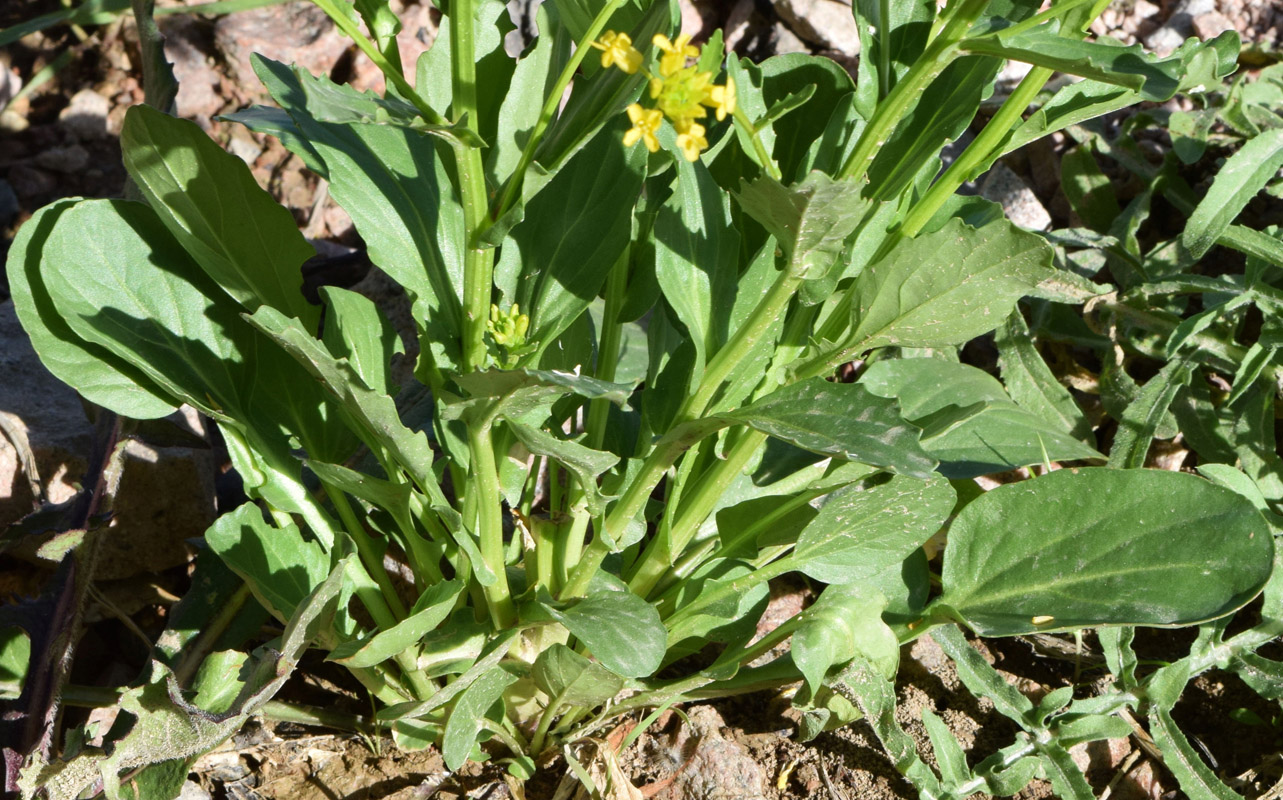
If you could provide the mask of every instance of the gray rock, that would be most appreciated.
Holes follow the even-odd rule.
[[[986,198],[1002,205],[1007,216],[1015,225],[1031,230],[1047,230],[1052,222],[1050,215],[1044,206],[1024,180],[999,161],[986,175],[981,186],[981,195]]]
[[[777,13],[799,37],[824,49],[835,50],[847,55],[856,55],[859,51],[859,39],[857,26],[849,3],[845,4],[836,0],[774,0],[774,6]]]
[[[188,557],[185,539],[200,536],[214,519],[214,489],[215,465],[211,451],[177,447],[154,447],[134,441],[127,443],[114,504],[114,517],[103,543],[97,577],[109,580],[165,569],[183,563]],[[0,304],[0,392],[0,410],[9,426],[27,441],[35,463],[39,486],[49,503],[62,503],[75,495],[86,468],[86,457],[92,446],[93,430],[78,395],[44,368],[20,324],[11,300]],[[5,436],[0,436],[0,528],[30,513],[36,498],[15,447]],[[198,436],[202,431],[199,416],[188,408],[169,419]],[[40,542],[33,539],[15,553],[29,558]]]
[[[211,794],[198,784],[189,780],[184,782],[180,793],[177,800],[211,800]]]
[[[8,181],[0,179],[0,227],[8,226],[19,213],[21,209],[18,198],[13,188]]]
[[[68,106],[59,115],[59,119],[65,129],[82,141],[108,137],[107,118],[111,108],[111,103],[109,99],[90,89],[82,89],[72,96]]]
[[[9,169],[7,179],[13,190],[20,200],[35,198],[52,192],[56,185],[56,180],[54,176],[43,170],[37,169],[26,164],[17,164]]]
[[[764,769],[740,743],[723,735],[724,722],[716,710],[709,706],[696,706],[688,711],[691,730],[689,737],[680,737],[676,749],[683,752],[689,739],[695,739],[695,748],[688,765],[676,777],[672,785],[673,796],[695,800],[758,800],[765,797],[768,779]]]

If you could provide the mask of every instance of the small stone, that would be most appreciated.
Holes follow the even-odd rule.
[[[783,24],[775,24],[772,33],[772,38],[775,44],[774,50],[776,54],[782,55],[790,53],[811,53],[811,48],[789,28]]]
[[[4,131],[14,133],[20,132],[29,127],[29,122],[26,117],[11,108],[0,112],[0,131]]]
[[[40,167],[64,174],[74,173],[83,169],[88,165],[90,156],[87,150],[78,143],[63,147],[55,147],[44,150],[37,154],[35,160]]]
[[[1193,30],[1198,37],[1203,40],[1210,40],[1226,31],[1234,30],[1233,22],[1218,11],[1214,11],[1194,18],[1193,23]]]
[[[830,49],[849,55],[857,55],[860,46],[858,32],[850,5],[833,0],[775,0],[774,7],[779,16],[803,39],[813,43],[824,49]]]
[[[171,61],[175,79],[178,83],[178,91],[175,101],[176,112],[181,117],[194,119],[203,127],[208,126],[210,117],[219,112],[228,100],[219,92],[220,80],[209,55],[202,49],[203,23],[190,15],[173,15],[165,18],[162,28],[165,35],[165,55]]]
[[[257,53],[266,58],[288,64],[295,64],[313,74],[328,74],[350,45],[349,41],[337,31],[325,12],[310,3],[292,3],[251,9],[221,17],[215,25],[214,44],[225,57],[233,80],[253,90],[261,85],[252,67],[251,55]]]
[[[21,89],[23,85],[22,79],[16,72],[6,68],[4,63],[0,63],[0,108],[7,106],[10,101]]]
[[[1029,186],[1017,175],[1002,163],[997,163],[989,172],[981,185],[981,195],[985,198],[1001,204],[1008,218],[1016,225],[1031,230],[1047,230],[1052,222],[1050,215]]]
[[[39,197],[52,192],[56,185],[56,179],[47,172],[24,164],[18,164],[9,169],[7,179],[16,195],[22,200]]]
[[[65,129],[74,137],[83,141],[108,137],[107,118],[111,108],[111,103],[109,99],[91,89],[82,89],[72,96],[68,105],[59,115],[59,119]]]
[[[198,784],[190,780],[184,782],[177,800],[211,800],[211,794]]]

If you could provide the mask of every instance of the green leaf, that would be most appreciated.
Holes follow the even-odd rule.
[[[1072,209],[1087,226],[1097,231],[1107,232],[1122,212],[1109,179],[1100,169],[1090,147],[1080,145],[1069,151],[1062,159],[1062,180],[1061,184]]]
[[[533,454],[553,458],[573,472],[578,480],[578,484],[585,494],[585,503],[590,513],[595,517],[605,512],[605,499],[602,495],[597,483],[597,477],[609,470],[619,462],[619,457],[615,454],[592,449],[576,442],[560,438],[546,431],[509,420],[509,426],[518,440]]]
[[[954,663],[960,680],[972,694],[990,700],[998,712],[1027,729],[1030,724],[1030,717],[1034,711],[1033,703],[1010,684],[967,641],[961,630],[952,624],[931,630],[931,636]]]
[[[791,655],[813,695],[821,690],[826,675],[832,667],[846,664],[858,656],[878,670],[884,678],[892,678],[899,663],[899,646],[895,634],[882,622],[881,614],[886,605],[886,598],[876,591],[858,584],[827,586],[815,603],[799,615],[799,625],[791,639]]]
[[[464,589],[464,583],[456,579],[434,585],[424,592],[403,621],[364,640],[345,642],[334,648],[327,660],[336,661],[352,668],[372,667],[406,651],[413,646],[448,617]]]
[[[919,442],[920,431],[902,419],[897,402],[877,397],[860,385],[831,383],[819,378],[812,378],[780,389],[738,410],[721,415],[720,419],[741,423],[807,450],[888,468],[907,475],[925,477],[931,474],[936,463],[923,451]]]
[[[653,227],[655,274],[664,297],[696,350],[691,379],[697,382],[702,375],[706,359],[731,336],[730,313],[736,295],[737,263],[741,237],[732,225],[729,199],[716,183],[702,162],[691,163],[678,157],[672,195],[658,211]]]
[[[958,787],[965,783],[971,776],[967,766],[965,753],[946,723],[929,709],[922,708],[922,719],[933,748],[943,781],[948,787]]]
[[[537,657],[532,668],[532,677],[539,688],[554,702],[559,706],[591,708],[616,696],[625,684],[622,678],[599,664],[591,661],[563,644],[555,644]]]
[[[488,174],[493,185],[500,185],[511,176],[519,162],[521,153],[537,122],[545,98],[551,89],[569,53],[570,36],[558,16],[554,17],[547,7],[540,5],[534,16],[538,32],[533,48],[517,62],[508,90],[502,101],[493,147],[486,154]]]
[[[1155,706],[1152,710],[1149,718],[1151,730],[1155,743],[1161,750],[1165,764],[1177,778],[1182,792],[1192,800],[1238,800],[1241,796],[1223,783],[1201,758],[1187,739],[1166,708]]]
[[[1094,792],[1068,751],[1055,742],[1050,742],[1038,748],[1038,755],[1043,765],[1047,780],[1051,783],[1055,796],[1068,800],[1094,800]]]
[[[453,362],[462,325],[463,248],[465,243],[463,211],[432,140],[402,128],[374,123],[329,121],[326,116],[337,103],[335,97],[361,99],[359,93],[255,55],[255,70],[275,99],[290,115],[318,158],[323,159],[332,197],[351,217],[372,261],[405,289],[415,303],[415,318],[425,323],[429,341],[441,351],[436,356]]]
[[[551,618],[563,625],[588,648],[592,655],[608,669],[625,677],[649,676],[657,669],[664,656],[667,633],[656,609],[642,598],[626,591],[601,591],[565,605],[541,602],[540,606]]]
[[[1179,88],[1186,65],[1181,55],[1174,54],[1166,58],[1159,58],[1145,52],[1140,45],[1124,46],[1110,39],[1085,40],[1062,36],[1057,25],[1044,24],[1036,28],[1012,33],[1001,31],[988,36],[963,40],[959,47],[966,52],[993,55],[1125,87],[1139,93],[1140,98],[1152,102],[1163,102],[1171,98]]]
[[[306,302],[301,291],[303,262],[316,254],[303,238],[290,212],[260,188],[245,162],[223,149],[193,122],[172,117],[143,104],[128,109],[121,133],[122,153],[127,170],[163,223],[184,248],[221,287],[251,312],[264,303],[301,320],[309,330],[316,330],[320,311]]]
[[[323,345],[300,327],[296,320],[288,319],[271,307],[263,307],[247,318],[250,323],[280,345],[360,423],[359,435],[373,448],[386,448],[416,481],[421,482],[421,487],[444,505],[444,499],[432,476],[433,455],[425,434],[411,430],[402,423],[392,398],[382,392],[368,387],[355,372],[347,361],[334,359]]]
[[[45,276],[47,289],[68,326],[78,335],[129,361],[167,392],[231,427],[238,427],[255,449],[277,469],[298,471],[290,439],[295,436],[312,456],[339,462],[350,455],[354,442],[338,421],[337,412],[298,367],[240,319],[241,309],[189,258],[147,205],[117,200],[85,201],[66,211],[45,246],[48,253],[59,258],[62,265]]]
[[[547,406],[561,397],[572,394],[585,399],[605,399],[622,406],[627,403],[632,387],[627,385],[602,381],[593,377],[565,371],[525,369],[505,370],[494,369],[458,376],[455,381],[470,397],[446,408],[442,414],[447,418],[477,419],[482,417],[500,415],[512,418],[520,418],[539,408]]]
[[[981,635],[1009,635],[1110,625],[1179,626],[1224,616],[1253,599],[1269,577],[1274,546],[1265,521],[1247,499],[1192,475],[1164,471],[1087,468],[1059,471],[1031,480],[997,487],[966,506],[952,524],[942,578],[945,593],[932,604],[942,613],[961,620]]]
[[[1095,444],[1090,423],[1070,392],[1061,384],[1036,348],[1023,317],[1017,308],[1008,318],[1005,324],[997,329],[994,342],[998,350],[998,364],[1008,393],[1017,404],[1076,439],[1088,444]]]
[[[494,666],[474,680],[462,693],[447,717],[442,743],[442,755],[448,768],[456,771],[470,758],[482,732],[486,725],[487,715],[495,704],[499,702],[505,689],[518,679],[500,666]]]
[[[860,383],[878,395],[899,399],[908,418],[923,428],[921,442],[924,449],[942,462],[940,473],[952,478],[971,477],[1056,460],[1104,458],[1100,453],[1033,413],[1014,405],[997,379],[972,366],[935,359],[900,359],[879,361],[867,370]]]
[[[1255,136],[1225,162],[1217,172],[1210,188],[1188,220],[1181,239],[1194,257],[1201,258],[1229,228],[1233,221],[1250,200],[1276,176],[1283,163],[1283,129],[1273,129]]]
[[[504,272],[516,277],[507,279],[516,287],[513,299],[530,318],[528,339],[546,347],[584,312],[601,291],[609,271],[629,241],[632,209],[640,193],[646,160],[644,148],[622,148],[615,127],[607,127],[579,152],[526,206],[525,219],[510,230],[496,267],[496,281],[504,281]]]
[[[833,584],[861,583],[888,569],[897,569],[906,558],[937,532],[952,511],[956,496],[948,481],[938,477],[926,480],[896,475],[888,482],[869,488],[852,487],[830,498],[799,536],[791,558],[798,570],[818,580]]]
[[[1011,311],[1017,300],[1050,274],[1052,250],[1041,237],[1022,231],[1005,221],[974,230],[955,218],[939,231],[902,243],[887,257],[870,266],[856,278],[852,342],[863,350],[892,345],[907,347],[955,347],[996,328]]]
[[[853,233],[867,212],[869,203],[861,198],[860,186],[850,181],[835,182],[823,173],[814,170],[799,184],[787,188],[766,174],[751,182],[743,182],[736,198],[742,209],[774,236],[789,261],[788,269],[791,274],[808,279],[823,279],[837,260],[847,237]]]
[[[1192,374],[1189,356],[1168,362],[1159,373],[1147,382],[1133,402],[1129,403],[1121,418],[1110,453],[1109,466],[1124,469],[1137,469],[1143,466],[1155,435],[1165,418],[1177,392],[1190,381]]]
[[[404,353],[404,345],[388,319],[371,300],[357,293],[336,287],[326,286],[320,289],[328,310],[322,341],[336,359],[345,359],[368,387],[395,395],[397,387],[392,381],[389,362],[396,353]]]
[[[46,276],[56,271],[60,264],[77,263],[94,253],[85,251],[90,244],[71,217],[64,223],[63,216],[79,207],[75,200],[61,200],[42,208],[20,227],[9,251],[6,270],[15,311],[42,363],[54,376],[71,386],[87,400],[124,416],[139,419],[152,419],[166,416],[176,410],[179,403],[163,388],[130,362],[100,345],[84,340],[71,329],[45,284]],[[152,247],[136,236],[127,241],[114,240],[112,249],[119,256],[146,260]]]
[[[288,620],[306,596],[324,581],[329,570],[330,556],[319,543],[306,540],[294,524],[281,528],[266,521],[261,510],[252,503],[246,503],[230,513],[222,516],[206,531],[205,540],[212,550],[237,574],[244,580],[260,603],[281,621]]]

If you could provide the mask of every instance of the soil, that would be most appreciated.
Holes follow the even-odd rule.
[[[296,4],[216,18],[175,15],[164,19],[169,55],[182,84],[177,109],[250,165],[259,182],[287,206],[324,258],[307,267],[308,285],[361,283],[392,314],[401,313],[396,296],[353,248],[357,244],[348,218],[329,198],[323,183],[280,145],[219,120],[217,115],[263,100],[248,67],[248,53],[265,50],[364,88],[380,86],[378,72],[341,39],[309,5]],[[125,109],[142,100],[132,22],[122,18],[84,31],[61,25],[26,37],[0,53],[0,107],[45,68],[67,58],[51,80],[15,102],[0,116],[0,303],[8,297],[3,258],[17,229],[38,208],[62,196],[118,197],[125,182],[117,136]],[[786,694],[759,694],[727,699],[660,718],[620,759],[618,767],[639,794],[664,800],[913,798],[917,792],[896,770],[864,722],[799,743]],[[224,747],[196,762],[185,797],[290,800],[395,800],[575,797],[560,760],[524,786],[506,778],[497,766],[472,764],[451,774],[436,751],[403,752],[388,741],[331,733],[284,723],[254,722]],[[1192,682],[1173,714],[1222,776],[1249,796],[1279,796],[1283,741],[1278,711],[1229,673],[1211,672]],[[1103,16],[1095,31],[1157,47],[1191,33],[1206,37],[1233,27],[1251,44],[1247,66],[1268,63],[1283,42],[1283,0],[1122,0]],[[974,763],[1014,740],[1016,726],[962,688],[950,662],[929,638],[904,647],[898,679],[898,718],[930,763],[933,758],[920,713],[928,708],[946,720]],[[1089,635],[1080,650],[1071,636],[973,642],[1010,682],[1035,699],[1060,686],[1076,685],[1078,697],[1090,694],[1104,669]],[[684,27],[691,33],[724,26],[739,51],[755,57],[797,49],[830,54],[853,69],[856,54],[834,49],[834,41],[807,40],[816,29],[754,0],[711,0],[683,6]],[[1096,744],[1075,754],[1095,791],[1126,800],[1177,796],[1172,776],[1140,749],[1134,738]],[[104,611],[81,646],[114,656],[94,665],[78,663],[73,679],[106,685],[128,681],[147,655],[123,621]],[[1046,142],[1006,160],[1058,226],[1068,223],[1069,210],[1059,189],[1059,149]],[[164,607],[154,599],[182,592],[185,567],[158,576],[126,609],[143,633],[153,636],[164,623]],[[431,43],[440,16],[422,0],[404,0],[401,51],[409,63]],[[1182,632],[1142,631],[1137,643],[1144,659],[1171,660],[1184,654],[1189,638]],[[58,0],[14,0],[0,5],[0,29],[60,8]],[[41,576],[25,566],[0,561],[0,588],[10,597],[29,595]],[[295,681],[281,699],[353,704]],[[775,600],[796,610],[806,599],[797,587],[780,585]],[[1038,780],[1018,796],[1031,799],[1051,796],[1049,785]],[[1233,709],[1247,709],[1266,725],[1249,722]],[[1185,452],[1177,447],[1171,463],[1178,465]]]

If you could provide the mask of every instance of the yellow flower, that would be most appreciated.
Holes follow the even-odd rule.
[[[642,54],[632,46],[632,40],[627,34],[608,31],[597,41],[592,42],[591,46],[602,51],[601,60],[601,67],[607,68],[613,65],[628,74],[635,74],[642,64],[643,58]]]
[[[659,70],[661,76],[668,77],[685,67],[687,58],[696,58],[700,55],[698,49],[690,44],[690,34],[681,34],[675,42],[670,41],[666,35],[656,33],[651,42],[665,53],[659,59]]]
[[[633,127],[625,133],[623,141],[625,145],[631,147],[638,141],[642,141],[650,152],[657,152],[660,147],[656,134],[662,122],[663,116],[658,109],[645,109],[639,104],[633,102],[626,110]]]
[[[705,128],[697,123],[690,123],[684,132],[679,133],[676,140],[677,145],[686,159],[691,162],[697,161],[702,150],[708,148],[708,142],[704,136]]]
[[[726,116],[734,113],[736,106],[736,91],[734,81],[728,76],[725,86],[715,86],[710,87],[707,99],[701,102],[706,105],[715,109],[715,116],[718,121],[724,120]]]
[[[650,93],[657,106],[679,131],[686,129],[694,120],[708,116],[703,106],[709,98],[712,75],[708,72],[699,72],[694,66],[681,69],[669,76],[661,78],[652,78],[650,85]]]

